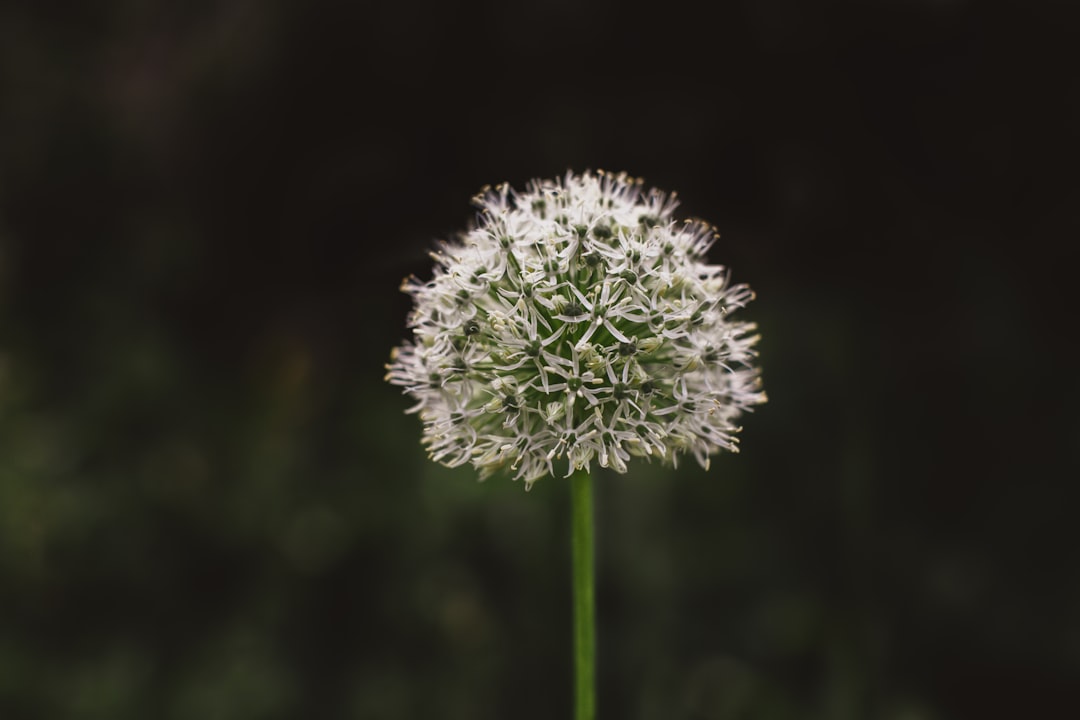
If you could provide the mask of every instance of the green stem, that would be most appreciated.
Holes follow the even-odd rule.
[[[592,481],[588,472],[580,469],[571,476],[572,510],[572,545],[575,671],[575,720],[595,720],[595,625]]]

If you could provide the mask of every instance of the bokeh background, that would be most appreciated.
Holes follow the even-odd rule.
[[[601,718],[895,720],[1068,716],[1080,683],[1080,535],[1076,527],[1080,449],[1074,292],[1080,189],[1076,175],[1080,92],[1068,59],[1078,37],[1062,3],[999,6],[962,0],[875,2],[614,3],[202,2],[164,5],[115,0],[5,5],[0,12],[0,715],[3,719],[566,718],[571,706],[568,491],[560,479],[523,486],[429,464],[406,400],[381,380],[389,349],[405,337],[401,277],[429,273],[428,248],[471,220],[470,198],[482,185],[594,168],[625,170],[682,195],[682,211],[721,227],[712,256],[759,292],[747,314],[762,326],[761,362],[771,402],[746,420],[742,454],[718,458],[710,472],[639,465],[629,475],[597,478]]]

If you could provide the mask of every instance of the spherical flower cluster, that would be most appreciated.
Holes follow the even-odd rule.
[[[424,422],[423,440],[433,460],[452,467],[471,462],[484,478],[505,467],[528,485],[560,468],[589,470],[591,461],[624,473],[631,457],[656,457],[675,464],[680,454],[688,451],[707,469],[710,455],[723,449],[737,451],[738,416],[767,399],[754,366],[755,324],[731,319],[754,296],[746,285],[732,285],[724,267],[707,264],[705,256],[716,235],[711,227],[698,221],[677,222],[673,217],[676,199],[656,190],[642,191],[641,180],[602,173],[568,174],[562,181],[533,181],[523,194],[504,186],[484,190],[474,201],[481,208],[476,227],[432,254],[437,266],[430,282],[408,277],[402,288],[416,301],[409,323],[415,339],[394,350],[386,378],[417,400],[412,408]]]

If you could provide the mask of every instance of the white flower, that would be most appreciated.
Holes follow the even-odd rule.
[[[705,255],[715,236],[713,228],[697,221],[676,222],[674,197],[652,189],[643,193],[640,180],[601,173],[566,176],[562,181],[533,181],[523,194],[501,185],[474,198],[481,210],[476,227],[432,254],[437,265],[430,283],[408,278],[402,286],[416,301],[409,322],[415,339],[394,350],[386,379],[416,399],[409,412],[417,412],[424,423],[423,439],[432,459],[452,467],[471,462],[484,478],[505,467],[529,486],[565,459],[568,473],[596,462],[622,473],[632,455],[677,463],[680,453],[689,452],[707,469],[710,455],[723,449],[737,451],[738,416],[767,399],[754,366],[755,324],[732,319],[733,313],[754,298],[747,285],[732,285],[725,267],[707,264]]]

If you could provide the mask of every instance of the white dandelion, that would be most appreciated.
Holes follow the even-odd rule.
[[[632,457],[654,458],[674,464],[687,452],[706,468],[713,453],[737,450],[739,416],[766,400],[755,361],[756,326],[733,316],[754,297],[747,285],[732,284],[726,267],[708,264],[705,254],[716,237],[713,227],[698,221],[675,221],[676,197],[656,190],[643,191],[641,182],[624,174],[586,173],[552,181],[533,181],[522,194],[503,184],[474,198],[481,211],[475,227],[431,254],[437,264],[430,282],[408,277],[402,287],[416,302],[408,322],[414,338],[394,350],[386,378],[416,400],[410,410],[423,420],[423,441],[432,459],[449,466],[474,465],[483,479],[504,468],[528,487],[542,476],[589,470],[593,461],[622,473]]]

